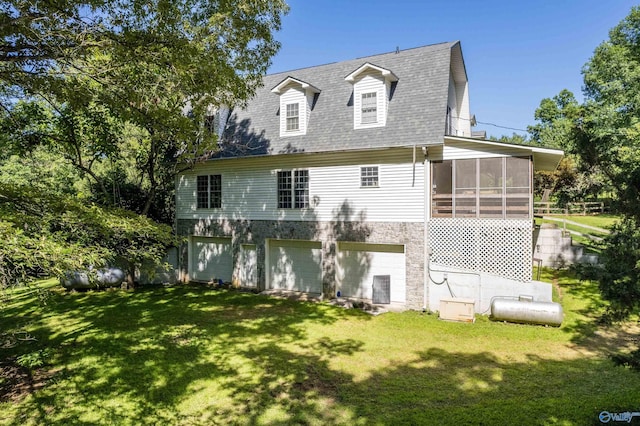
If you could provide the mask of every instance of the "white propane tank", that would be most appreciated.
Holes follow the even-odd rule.
[[[492,301],[491,306],[491,317],[493,320],[533,324],[560,326],[563,320],[563,310],[560,304],[552,302],[539,302],[504,299],[497,298]]]

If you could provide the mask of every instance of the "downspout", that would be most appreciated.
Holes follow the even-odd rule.
[[[430,209],[429,210],[431,189],[430,174],[430,163],[428,159],[428,147],[422,147],[424,157],[423,161],[424,167],[424,205],[423,236],[424,240],[423,245],[424,249],[423,258],[424,262],[423,291],[423,312],[427,311],[429,299],[429,279],[430,273],[429,269],[430,261],[430,256],[429,233],[428,224]]]

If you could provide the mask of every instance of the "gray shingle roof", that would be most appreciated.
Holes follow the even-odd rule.
[[[377,148],[421,144],[439,144],[443,142],[452,49],[458,42],[448,42],[373,56],[268,75],[263,79],[263,85],[249,102],[246,108],[232,111],[223,138],[223,156],[234,155],[257,155],[302,152],[321,152],[337,150]],[[399,80],[395,85],[389,105],[386,127],[354,130],[353,107],[353,86],[344,78],[367,61],[394,72]],[[270,91],[288,76],[309,83],[322,91],[316,97],[310,117],[306,135],[280,137],[279,124],[279,96]]]

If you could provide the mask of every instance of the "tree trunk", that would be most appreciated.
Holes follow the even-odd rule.
[[[123,290],[124,289],[134,289],[135,287],[135,266],[133,263],[129,262],[126,269],[126,275],[125,280],[122,285]]]
[[[153,201],[155,197],[156,189],[154,185],[150,190],[146,201],[142,211],[141,214],[148,217],[148,214],[153,203]]]

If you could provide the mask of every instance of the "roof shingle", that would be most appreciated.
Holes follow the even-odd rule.
[[[279,154],[299,152],[321,152],[350,149],[359,149],[432,144],[443,144],[452,48],[459,42],[448,42],[362,58],[279,73],[265,76],[262,86],[248,103],[246,108],[232,111],[222,142],[223,156]],[[344,78],[367,61],[394,72],[398,79],[390,99],[386,126],[366,129],[354,129],[353,88]],[[298,136],[280,137],[279,97],[270,90],[288,77],[307,82],[322,91],[316,97],[310,117],[306,135]]]

